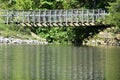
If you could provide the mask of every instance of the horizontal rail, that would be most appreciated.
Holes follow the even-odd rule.
[[[84,9],[80,10],[75,9],[73,10],[0,10],[0,23],[7,23],[5,24],[14,23],[51,23],[49,24],[54,23],[66,23],[64,24],[71,23],[82,23],[82,24],[86,22],[87,23],[91,22],[93,23],[99,20],[101,20],[101,21],[105,19],[105,15],[107,15],[107,14],[104,10],[98,9],[82,10]]]

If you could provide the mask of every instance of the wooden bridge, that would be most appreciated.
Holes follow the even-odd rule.
[[[105,18],[105,16],[108,14],[103,10],[99,9],[83,10],[84,9],[80,10],[75,9],[73,10],[0,10],[0,23],[10,24],[14,23],[15,24],[20,24],[24,26],[87,26],[96,25],[102,22]]]

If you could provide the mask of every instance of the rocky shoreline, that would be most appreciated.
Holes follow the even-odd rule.
[[[84,45],[97,46],[101,45],[114,46],[120,46],[120,32],[115,33],[114,31],[113,33],[114,28],[113,31],[111,28],[107,28],[106,30],[100,32],[92,38],[84,41],[83,44]]]
[[[1,37],[0,38],[0,43],[3,44],[48,44],[48,42],[40,40],[37,40],[27,39],[21,40],[23,39],[18,39],[10,37],[9,38]]]
[[[116,38],[112,39],[107,39],[103,40],[95,39],[87,41],[87,43],[84,42],[83,45],[96,46],[104,45],[111,46],[120,46],[120,40],[116,40]]]

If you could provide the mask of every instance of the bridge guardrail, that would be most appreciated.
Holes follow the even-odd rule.
[[[107,13],[103,10],[99,9],[93,10],[95,9],[81,10],[73,9],[75,10],[27,10],[29,11],[25,10],[1,10],[0,13],[0,17],[2,21],[3,22],[0,22],[1,23],[7,23],[5,24],[14,23],[48,23],[46,22],[51,23],[67,23],[65,24],[70,23],[86,23],[84,22],[88,23],[92,22],[93,23],[97,21],[97,20],[101,18],[103,20],[105,19],[105,15],[107,15]]]

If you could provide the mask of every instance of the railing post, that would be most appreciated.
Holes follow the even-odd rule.
[[[54,22],[56,22],[56,9],[54,12]]]
[[[89,17],[88,19],[89,11],[87,8],[87,16],[86,20],[87,18],[87,23],[89,23]]]
[[[78,24],[78,9],[76,12],[76,21]]]
[[[15,17],[15,22],[18,22],[19,24],[19,17],[20,19],[19,14],[19,13],[17,9]]]
[[[93,11],[92,18],[93,16],[92,21],[94,24],[94,19],[95,15],[94,12],[94,8]]]
[[[33,20],[34,25],[35,23],[35,11],[33,11],[32,14]]]
[[[83,17],[84,19],[83,8],[82,11],[82,16],[81,14],[82,18],[82,25],[83,23],[83,19],[84,21]]]
[[[29,23],[31,22],[35,24],[37,22],[39,22],[40,24],[41,21],[45,23],[47,22],[51,23],[52,22],[61,22],[59,23],[65,22],[66,25],[69,22],[73,23],[74,22],[78,23],[79,22],[80,22],[81,20],[82,24],[86,21],[88,24],[91,21],[93,23],[99,19],[100,18],[102,18],[102,20],[105,20],[105,14],[106,16],[105,10],[98,9],[94,10],[95,9],[89,10],[90,9],[85,10],[81,9],[83,10],[79,10],[75,9],[77,10],[51,10],[53,11],[49,10],[50,11],[43,10],[41,13],[41,10],[37,11],[27,11],[21,10],[23,11],[6,10],[0,12],[0,17],[3,17],[4,21],[4,23],[9,24],[9,22],[11,23],[15,21],[16,22],[20,23],[20,22],[24,23],[28,22]]]
[[[9,13],[9,21],[8,19],[9,23],[12,23],[13,19],[13,12],[14,14],[13,10],[10,10]]]
[[[73,10],[71,10],[71,23],[73,23]]]
[[[68,11],[66,9],[65,13],[66,11],[65,16],[65,22],[67,25],[67,19],[68,21],[67,14],[68,16]]]
[[[6,16],[7,20],[6,24],[8,25],[9,15],[8,10],[5,11],[7,11],[7,15]]]
[[[50,11],[49,16],[50,20],[49,18],[50,22],[49,22],[51,25],[51,9]]]
[[[24,16],[24,9],[22,12],[22,17],[21,15],[22,19],[22,23],[25,23]]]
[[[98,17],[98,9],[96,9],[95,16],[95,21],[97,21]]]
[[[57,14],[58,22],[60,22],[60,10],[58,10]]]
[[[38,21],[40,24],[40,9],[39,11],[39,15],[38,13],[39,21]]]
[[[46,16],[46,10],[42,11],[44,12],[43,21],[45,23],[46,23],[46,19],[45,14]]]
[[[62,23],[62,17],[63,19],[62,14],[62,10],[60,10],[60,23]]]
[[[99,17],[98,18],[99,10],[100,9],[96,9],[96,15],[95,13],[96,17],[96,20],[94,21],[97,21]]]
[[[104,12],[103,18],[105,21],[105,9]]]
[[[30,23],[30,17],[32,16],[33,18],[32,13],[30,10],[28,13],[27,11],[27,15],[28,23]]]
[[[27,14],[27,22],[30,23],[31,11],[28,11]]]
[[[100,17],[100,9],[98,9],[97,19],[98,18]]]

